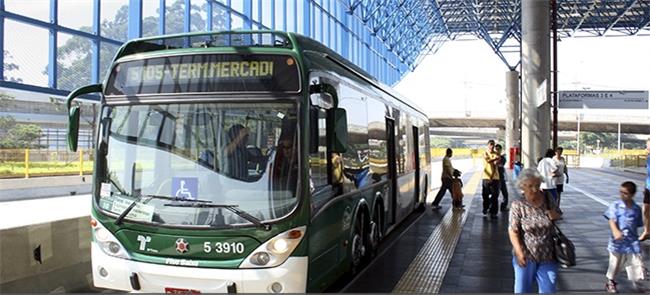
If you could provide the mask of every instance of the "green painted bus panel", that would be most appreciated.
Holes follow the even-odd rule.
[[[189,229],[165,227],[143,224],[133,223],[126,220],[120,225],[114,225],[115,218],[101,213],[93,201],[92,216],[116,237],[134,259],[145,262],[167,264],[182,263],[174,260],[182,259],[198,261],[200,267],[229,268],[237,268],[242,261],[246,257],[261,244],[283,232],[306,224],[306,220],[309,213],[305,212],[308,206],[299,206],[294,213],[293,217],[288,217],[272,225],[271,230],[267,231],[254,226],[223,229]],[[176,243],[179,239],[183,239],[190,245],[187,253],[179,253],[176,249]],[[298,248],[290,256],[306,256],[306,249],[302,245],[308,244],[305,237]],[[232,247],[234,242],[234,248],[241,247],[236,243],[242,243],[244,250],[239,253],[224,254],[225,247]],[[145,249],[141,251],[141,243],[138,239],[138,235],[142,236],[141,240],[147,240],[147,235],[152,239],[146,244]],[[211,254],[204,253],[204,242],[210,242]],[[222,250],[217,254],[217,246]],[[224,242],[228,243],[228,246],[223,246]],[[216,243],[221,243],[220,247]]]
[[[250,237],[242,236],[237,236],[233,237],[216,235],[208,237],[202,236],[196,236],[193,232],[187,231],[182,235],[156,234],[141,231],[123,230],[119,230],[115,235],[131,253],[137,253],[146,255],[176,258],[207,260],[227,260],[242,259],[247,256],[261,244],[258,241]]]

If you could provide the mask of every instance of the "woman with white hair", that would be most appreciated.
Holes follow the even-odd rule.
[[[557,275],[558,264],[555,258],[552,236],[553,232],[553,221],[560,217],[554,209],[554,203],[547,199],[539,188],[543,180],[542,175],[535,169],[529,168],[522,171],[517,180],[517,186],[521,191],[524,197],[512,202],[509,217],[509,235],[513,250],[513,266],[515,274],[514,293],[532,293],[533,280],[537,281],[539,293],[552,293],[556,291]]]

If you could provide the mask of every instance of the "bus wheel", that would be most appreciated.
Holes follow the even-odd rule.
[[[369,237],[370,255],[374,257],[377,253],[379,246],[379,244],[383,237],[382,225],[381,212],[380,207],[376,207],[372,220],[370,224]]]
[[[366,249],[364,243],[363,236],[364,232],[363,221],[363,212],[360,212],[359,216],[356,221],[353,230],[354,230],[352,238],[350,250],[351,250],[350,256],[351,266],[351,270],[352,274],[357,274],[361,270],[361,266],[365,255]]]

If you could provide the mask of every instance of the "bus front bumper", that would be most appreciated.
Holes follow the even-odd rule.
[[[272,285],[278,282],[282,287],[280,293],[306,293],[307,269],[308,261],[307,257],[290,257],[280,266],[271,268],[253,269],[217,269],[174,266],[138,262],[109,256],[102,251],[97,244],[93,242],[91,247],[93,280],[96,287],[134,292],[163,293],[167,291],[184,291],[193,290],[205,293],[233,292],[242,293],[273,293]],[[135,273],[140,289],[136,290],[132,282]]]

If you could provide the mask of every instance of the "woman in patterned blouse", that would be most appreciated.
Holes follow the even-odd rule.
[[[518,178],[517,185],[523,193],[523,198],[513,201],[511,207],[509,218],[509,235],[513,250],[513,266],[515,274],[514,293],[532,293],[533,280],[536,280],[540,293],[552,293],[556,291],[557,273],[558,265],[554,255],[554,250],[552,238],[553,228],[552,220],[556,220],[559,216],[540,190],[540,185],[543,179],[536,169],[529,168],[522,171]]]

